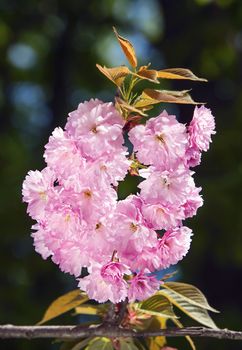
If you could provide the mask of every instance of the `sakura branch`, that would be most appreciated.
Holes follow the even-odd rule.
[[[209,338],[236,340],[242,340],[242,332],[238,331],[233,331],[226,329],[211,329],[200,327],[173,328],[169,328],[157,331],[147,331],[141,333],[126,329],[117,328],[119,327],[82,328],[75,326],[25,326],[3,325],[0,328],[0,338],[4,339],[17,338],[29,339],[46,338],[70,339],[74,339],[90,337],[98,337],[98,336],[111,338],[122,337],[131,337],[140,338],[161,336],[170,337],[182,337],[187,336]]]

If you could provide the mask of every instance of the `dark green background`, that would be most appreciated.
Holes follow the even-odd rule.
[[[194,284],[204,291],[212,305],[222,313],[213,317],[221,328],[242,329],[242,145],[241,131],[242,119],[242,0],[136,0],[42,1],[0,0],[0,143],[0,187],[1,236],[0,273],[0,323],[33,324],[40,319],[46,306],[58,296],[75,287],[75,280],[71,276],[65,275],[50,261],[44,261],[34,251],[30,234],[31,220],[27,217],[25,205],[21,203],[21,184],[28,170],[44,168],[43,148],[53,127],[64,125],[67,113],[75,108],[80,101],[94,97],[109,100],[113,98],[114,88],[94,67],[97,62],[108,66],[126,63],[110,29],[114,25],[135,44],[141,64],[151,62],[155,68],[176,67],[186,67],[209,80],[207,84],[185,82],[165,83],[166,88],[184,89],[192,87],[194,99],[207,102],[216,117],[217,134],[209,152],[203,155],[202,165],[197,168],[196,182],[203,187],[204,205],[196,217],[186,224],[194,230],[192,249],[179,267],[179,279]],[[48,340],[21,341],[1,341],[0,349],[55,349]],[[241,343],[216,340],[197,340],[198,349],[241,350]],[[169,111],[176,113],[181,121],[190,121],[193,109],[189,106],[174,106],[168,106]],[[55,322],[70,322],[67,316]],[[178,349],[188,349],[187,343],[182,343]],[[172,339],[171,344],[177,344],[177,340]]]

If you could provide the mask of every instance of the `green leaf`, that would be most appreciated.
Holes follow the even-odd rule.
[[[168,298],[159,294],[157,294],[147,299],[138,305],[138,309],[143,312],[151,315],[163,317],[168,318],[176,318],[176,316],[173,311],[172,305]]]
[[[120,350],[139,350],[139,348],[137,347],[132,339],[128,339],[122,340],[124,339],[120,339]]]
[[[91,341],[92,337],[90,337],[82,340],[78,339],[80,340],[71,341],[73,340],[68,341],[68,340],[61,344],[60,350],[80,350],[82,349]]]
[[[87,338],[83,340],[74,345],[70,350],[79,350],[83,349],[86,345],[88,345],[92,338]]]
[[[173,291],[169,289],[163,289],[158,292],[158,294],[162,295],[170,300],[171,303],[173,304],[190,317],[197,321],[198,322],[210,328],[212,328],[216,329],[217,327],[209,315],[206,309],[197,306],[187,301],[187,299]]]
[[[178,282],[167,282],[162,285],[163,289],[164,288],[173,290],[175,292],[181,296],[185,299],[190,303],[199,307],[206,309],[210,311],[219,313],[219,311],[213,308],[209,305],[207,300],[203,293],[197,288],[194,286],[189,284]]]
[[[103,337],[97,337],[92,340],[91,340],[86,348],[86,350],[112,350],[114,349],[112,343],[110,339]]]
[[[89,299],[85,293],[80,291],[79,289],[66,293],[52,302],[46,311],[41,321],[40,321],[36,324],[40,325],[72,309],[85,302]]]

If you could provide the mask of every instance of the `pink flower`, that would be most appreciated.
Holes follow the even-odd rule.
[[[121,279],[116,282],[114,278],[111,282],[102,276],[101,271],[98,267],[95,267],[89,275],[85,277],[80,279],[78,285],[81,290],[86,291],[90,298],[102,303],[109,300],[113,303],[118,303],[125,300],[127,296],[128,283]]]
[[[157,248],[157,244],[156,246],[151,248],[149,246],[148,248],[144,247],[140,253],[133,259],[132,268],[135,271],[141,270],[146,273],[151,273],[160,268],[160,261],[159,252]]]
[[[197,188],[195,188],[191,189],[191,192],[187,194],[186,202],[183,205],[184,211],[185,218],[192,217],[195,215],[196,215],[198,208],[202,206],[203,204],[203,200],[200,194],[198,193],[201,191],[201,187]]]
[[[36,225],[33,225],[32,229],[37,230],[31,234],[34,240],[34,245],[36,252],[37,252],[41,255],[43,259],[47,259],[48,257],[52,255],[52,253],[45,244],[46,232],[43,226],[38,224],[34,224]]]
[[[128,153],[124,151],[122,152],[113,154],[105,155],[92,162],[89,162],[87,170],[85,173],[87,177],[98,183],[104,184],[104,186],[109,186],[107,185],[113,184],[114,186],[118,186],[118,182],[124,180],[125,177],[132,162],[126,157]]]
[[[184,226],[180,227],[177,227],[173,229],[168,230],[159,241],[158,247],[159,251],[160,258],[161,260],[160,267],[164,269],[169,267],[171,265],[175,264],[185,256],[190,248],[192,232],[189,228]]]
[[[207,151],[209,148],[209,144],[211,141],[211,135],[215,134],[215,121],[210,109],[208,109],[204,106],[198,107],[196,105],[194,112],[193,118],[189,126],[188,127],[189,139],[189,143],[190,147],[195,147],[199,149],[201,151]]]
[[[179,205],[183,204],[186,200],[187,196],[195,186],[194,181],[192,177],[192,172],[182,166],[175,170],[171,171],[165,171],[151,170],[150,176],[148,176],[146,180],[142,181],[138,186],[141,190],[140,195],[143,200],[147,203],[169,205]]]
[[[134,127],[129,133],[129,137],[134,146],[134,151],[136,151],[139,161],[147,165],[153,165],[158,167],[163,170],[168,170],[177,167],[183,160],[187,146],[188,141],[185,126],[177,121],[174,115],[168,115],[166,111],[163,111],[158,117],[149,119],[145,125],[139,125]]]
[[[121,152],[125,150],[122,145],[124,141],[123,139],[122,130],[124,123],[122,117],[115,108],[112,103],[105,103],[96,99],[97,100],[92,100],[79,104],[78,109],[70,113],[65,129],[66,129],[67,133],[76,139],[78,147],[82,152],[83,155],[88,159],[96,159],[105,154]]]
[[[112,221],[113,227],[113,237],[119,237],[118,242],[116,239],[116,244],[113,248],[118,251],[118,256],[124,260],[127,265],[132,264],[133,259],[141,252],[144,247],[152,247],[156,245],[157,237],[156,232],[146,225],[146,223],[141,212],[141,201],[139,197],[134,195],[131,195],[124,200],[119,201],[117,205],[115,214]]]
[[[47,167],[40,172],[39,170],[33,171],[29,171],[23,183],[22,191],[23,197],[23,201],[28,203],[28,207],[27,211],[33,219],[39,219],[43,218],[45,214],[45,210],[49,200],[49,198],[54,190],[54,181],[56,180],[56,176],[54,172]]]
[[[169,116],[165,111],[156,118],[152,118],[144,125],[137,125],[130,130],[129,134],[139,161],[149,166],[138,173],[145,179],[139,184],[140,194],[129,196],[123,200],[118,200],[117,186],[125,177],[131,165],[127,150],[123,145],[124,120],[112,103],[107,103],[97,100],[91,100],[79,105],[77,110],[70,113],[65,130],[56,127],[46,146],[44,156],[48,166],[41,171],[30,171],[23,182],[23,200],[28,203],[28,212],[37,222],[33,227],[34,231],[32,235],[36,251],[45,259],[49,257],[63,271],[79,278],[84,267],[88,269],[89,275],[79,280],[79,287],[91,297],[99,302],[110,301],[117,304],[128,297],[131,302],[146,299],[159,289],[160,282],[154,277],[145,274],[176,263],[184,257],[189,250],[192,232],[189,228],[182,226],[182,222],[185,218],[193,216],[202,204],[202,199],[199,193],[201,188],[196,188],[189,166],[199,163],[201,150],[207,150],[213,133],[214,121],[210,111],[203,107],[195,109],[194,116],[187,133],[185,126],[179,123],[174,116]],[[160,239],[155,230],[167,230]],[[127,275],[133,276],[128,280]]]
[[[183,219],[185,218],[184,213],[184,209],[181,205],[181,207],[169,205],[157,204],[148,204],[144,203],[142,206],[142,213],[144,218],[149,226],[155,230],[170,229],[168,228],[174,227],[180,224]]]
[[[185,159],[185,163],[187,167],[194,167],[200,164],[201,162],[201,151],[195,146],[191,146],[193,147],[188,148],[186,152]]]
[[[130,272],[128,267],[125,265],[119,262],[112,261],[102,267],[101,270],[101,276],[105,279],[103,280],[108,281],[112,283],[118,283],[122,281],[123,279],[124,274],[130,275],[128,274],[132,273]]]
[[[60,178],[64,178],[65,179],[72,174],[76,174],[79,172],[84,170],[86,166],[86,161],[83,157],[80,150],[77,146],[75,139],[71,138],[68,134],[59,127],[53,131],[52,136],[50,136],[49,141],[45,147],[45,151],[44,156],[46,162],[51,169],[55,170],[56,174],[58,174]]]
[[[136,276],[132,278],[129,282],[128,298],[130,302],[134,302],[136,300],[140,301],[145,299],[151,296],[158,290],[161,283],[155,277],[146,275],[142,272],[139,272]]]

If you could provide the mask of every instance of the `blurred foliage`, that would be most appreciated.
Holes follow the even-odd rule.
[[[125,63],[111,29],[114,24],[122,35],[130,39],[136,48],[140,63],[152,62],[154,68],[179,67],[190,68],[194,73],[210,80],[205,84],[178,82],[165,82],[164,88],[183,89],[194,85],[193,96],[195,100],[206,101],[216,116],[217,132],[210,151],[203,155],[203,164],[197,169],[196,180],[202,186],[205,204],[196,217],[187,223],[195,232],[191,251],[179,266],[180,274],[179,279],[197,286],[203,290],[208,299],[222,313],[215,318],[217,324],[222,327],[241,329],[242,259],[242,148],[241,137],[242,113],[242,0],[108,0],[70,1],[58,0],[0,0],[0,139],[1,145],[0,150],[1,222],[0,323],[33,324],[39,319],[49,302],[61,294],[76,287],[74,278],[64,274],[50,261],[44,261],[34,251],[30,234],[31,221],[26,217],[25,206],[21,202],[21,184],[28,170],[43,168],[43,148],[51,131],[55,126],[64,124],[67,113],[75,108],[80,101],[94,97],[109,100],[113,98],[114,88],[96,69],[95,64],[111,66]],[[1,349],[9,350],[52,349],[59,348],[56,344],[51,345],[48,340],[28,341],[1,341]],[[240,344],[205,339],[197,341],[198,349],[237,349],[242,349]],[[180,121],[187,122],[191,119],[193,106],[163,106],[177,114]],[[129,190],[134,191],[135,181],[131,181]],[[178,344],[177,339],[172,339],[171,344]],[[71,321],[63,316],[63,323]]]

